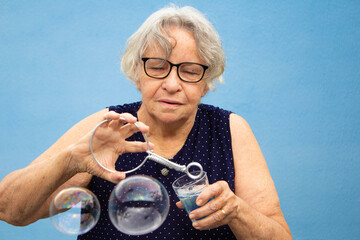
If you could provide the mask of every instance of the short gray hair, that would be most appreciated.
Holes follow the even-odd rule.
[[[161,48],[165,51],[166,57],[170,56],[172,49],[172,45],[170,40],[165,34],[170,26],[177,26],[189,31],[193,34],[197,44],[198,52],[200,57],[209,68],[206,74],[208,89],[215,90],[215,80],[223,82],[222,76],[225,66],[225,57],[220,38],[214,27],[206,18],[203,14],[194,8],[189,6],[183,7],[171,6],[163,8],[152,14],[132,36],[128,39],[126,49],[122,59],[121,67],[126,76],[134,83],[139,79],[140,73],[141,59],[148,46],[152,43],[157,42]]]

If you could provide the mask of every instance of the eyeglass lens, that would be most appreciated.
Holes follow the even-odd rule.
[[[170,73],[171,69],[171,64],[167,61],[163,59],[148,59],[145,63],[145,68],[146,72],[150,77],[159,78],[164,78]],[[178,67],[177,71],[180,78],[181,79],[186,81],[193,82],[199,81],[202,77],[204,73],[204,69],[201,65],[194,63],[181,63]]]

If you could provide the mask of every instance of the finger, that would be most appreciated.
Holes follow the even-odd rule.
[[[124,120],[120,119],[116,120],[113,120],[109,122],[108,127],[112,128],[115,131],[122,127],[126,122]]]
[[[205,188],[205,189],[198,197],[196,201],[197,206],[201,206],[207,202],[212,198],[216,198],[220,196],[223,192],[229,189],[229,187],[226,181],[219,181],[217,182],[212,184]]]
[[[123,118],[126,122],[130,123],[134,123],[138,121],[136,117],[129,113],[122,113],[121,115],[120,113],[120,118]]]
[[[121,132],[122,138],[126,139],[133,135],[134,133],[139,132],[139,131],[138,127],[134,124],[126,124],[122,126],[119,130]]]
[[[221,207],[224,205],[223,200],[217,198],[211,200],[201,207],[194,210],[189,214],[190,219],[197,219],[205,217],[210,215],[219,210],[221,210]]]
[[[114,128],[118,128],[124,124],[126,122],[124,117],[120,116],[122,115],[113,111],[110,111],[105,114],[104,114],[103,118],[104,120],[108,120],[107,122],[102,124],[101,127],[104,128],[110,127],[114,129]]]
[[[199,230],[203,230],[216,228],[226,223],[226,219],[225,221],[226,215],[220,210],[219,210],[200,220],[198,220],[193,223],[193,227]]]
[[[104,120],[109,119],[113,120],[117,120],[121,119],[123,121],[131,123],[135,123],[137,120],[138,119],[129,113],[120,113],[122,114],[117,113],[114,111],[108,111],[104,116]]]
[[[176,206],[181,209],[184,209],[184,207],[181,201],[177,201],[179,202],[176,202]]]
[[[215,183],[208,186],[198,197],[196,201],[197,206],[203,206],[197,209],[196,209],[190,213],[190,218],[195,219],[201,218],[202,217],[207,216],[219,210],[220,210],[227,204],[226,191],[231,191],[228,186],[228,184],[224,181],[219,181]]]
[[[136,122],[136,125],[137,129],[143,133],[148,133],[149,129],[149,126],[148,126],[142,122]]]
[[[214,184],[207,186],[204,191],[200,193],[196,200],[196,204],[199,206],[202,206],[208,202],[211,198],[215,198],[219,196],[220,195],[222,190]]]
[[[115,120],[121,119],[120,118],[120,114],[115,112],[116,111],[110,111],[106,113],[105,113],[103,117],[104,120],[108,119]]]
[[[135,133],[140,131],[145,134],[149,131],[149,127],[146,125],[140,122],[137,122],[135,126],[135,124],[127,124],[123,126],[122,126],[120,130],[124,137],[126,139],[133,135]]]
[[[148,147],[146,142],[132,141],[130,142],[126,142],[125,145],[125,152],[130,153],[140,152],[144,152],[148,150]],[[151,142],[149,145],[150,149],[153,149],[154,147],[154,146]]]
[[[134,124],[137,122],[137,118],[132,115],[128,113],[125,113],[119,114],[115,112],[112,111],[105,114],[105,118],[107,119],[111,119],[112,120],[108,125],[108,127],[110,127],[115,130],[119,129],[121,127],[126,123]],[[108,117],[110,118],[107,118]]]

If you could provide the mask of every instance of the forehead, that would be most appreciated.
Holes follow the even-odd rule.
[[[198,51],[197,44],[195,39],[192,33],[187,30],[177,27],[171,27],[165,30],[163,34],[167,37],[171,44],[170,46],[168,43],[168,49],[169,53],[167,53],[166,48],[156,40],[151,41],[144,54],[144,57],[156,57],[167,58],[167,55],[170,54],[168,60],[177,62],[181,61],[202,62],[199,56]]]

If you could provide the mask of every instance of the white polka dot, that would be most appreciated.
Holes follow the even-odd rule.
[[[228,227],[222,227],[207,231],[198,231],[193,228],[186,212],[177,208],[174,203],[179,200],[174,196],[171,184],[181,173],[172,170],[167,177],[163,177],[160,172],[161,168],[158,163],[148,162],[133,174],[144,174],[152,176],[162,182],[169,193],[170,201],[170,209],[169,214],[165,222],[155,231],[146,235],[136,236],[131,236],[125,235],[115,229],[110,222],[106,208],[109,197],[114,185],[104,180],[94,177],[90,184],[90,188],[98,197],[102,208],[101,219],[95,228],[87,234],[78,237],[80,239],[107,239],[180,239],[235,239],[231,231]],[[183,147],[175,156],[172,160],[180,164],[187,164],[192,161],[198,161],[208,173],[210,182],[215,182],[221,179],[228,181],[230,188],[234,189],[234,171],[229,124],[229,116],[230,112],[207,105],[201,104],[192,129]],[[135,154],[126,154],[120,157],[117,163],[117,169],[123,169],[124,165],[128,169],[135,167],[133,163],[142,160],[147,155],[143,153],[137,153]],[[136,116],[136,111],[140,105],[139,103],[113,107],[120,112],[129,112]],[[141,134],[135,134],[129,139],[143,141]]]

